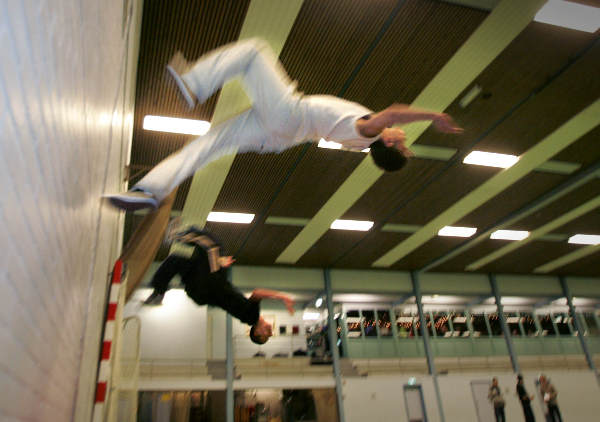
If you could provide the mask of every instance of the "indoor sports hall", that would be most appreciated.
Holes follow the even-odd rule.
[[[0,279],[0,420],[8,422],[43,421],[108,422],[429,422],[598,421],[600,409],[600,0],[587,0],[0,0],[0,178],[1,267]],[[177,50],[192,62],[215,49],[247,40],[259,40],[271,49],[300,94],[327,95],[358,103],[374,114],[396,103],[451,116],[463,133],[442,133],[428,120],[399,126],[412,155],[401,170],[387,173],[375,166],[372,151],[348,151],[341,143],[314,138],[277,153],[232,151],[197,170],[154,209],[123,212],[102,196],[131,189],[160,161],[255,108],[244,79],[234,79],[190,109],[166,67]],[[293,300],[293,315],[280,300],[260,300],[260,316],[272,329],[272,338],[261,346],[249,340],[250,326],[215,306],[200,306],[189,298],[189,285],[175,277],[159,306],[143,304],[156,286],[151,281],[168,256],[192,256],[192,248],[176,235],[192,225],[220,239],[220,253],[236,260],[220,269],[233,288],[252,300],[257,289],[273,289]]]

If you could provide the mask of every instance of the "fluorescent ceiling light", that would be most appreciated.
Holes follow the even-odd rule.
[[[145,115],[143,122],[143,128],[147,130],[195,135],[203,135],[207,133],[210,128],[210,123],[206,121],[198,120],[175,118],[150,115]]]
[[[323,148],[330,149],[334,149],[338,150],[342,148],[342,144],[334,141],[328,141],[323,138],[321,138],[318,143],[318,147]],[[360,151],[367,154],[370,150],[370,148],[366,148],[362,150]]]
[[[323,299],[321,298],[317,298],[315,302],[315,306],[318,308],[322,305]]]
[[[600,235],[591,235],[581,234],[577,234],[573,236],[572,236],[568,239],[568,243],[576,244],[595,245],[600,244]]]
[[[476,233],[477,229],[478,228],[466,227],[450,226],[446,226],[438,231],[438,235],[441,236],[464,237],[470,237]]]
[[[338,219],[333,222],[330,227],[332,229],[347,230],[366,231],[370,230],[374,223],[370,221],[346,220],[342,220]]]
[[[207,218],[207,221],[216,222],[224,222],[235,223],[248,224],[252,222],[255,214],[238,213],[220,212],[210,212]]]
[[[333,149],[341,149],[343,144],[332,141],[327,141],[323,138],[321,138],[318,143],[318,147],[322,148]]]
[[[303,320],[318,320],[320,317],[320,313],[316,312],[304,312],[303,315]]]
[[[491,239],[512,240],[522,240],[528,237],[530,233],[528,231],[508,230],[497,230],[492,233],[490,237]]]
[[[534,19],[535,21],[563,27],[592,33],[597,31],[600,26],[600,8],[585,5],[567,1],[550,0],[539,10]]]
[[[505,168],[513,166],[520,158],[514,155],[492,153],[480,151],[473,151],[463,159],[463,163],[470,164],[487,166]]]

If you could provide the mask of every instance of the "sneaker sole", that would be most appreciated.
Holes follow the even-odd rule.
[[[168,71],[175,81],[178,87],[180,92],[189,106],[189,108],[193,108],[195,105],[195,100],[189,92],[183,80],[173,67],[167,64],[167,69]]]
[[[111,204],[115,207],[127,211],[133,211],[141,209],[149,208],[154,210],[158,208],[158,204],[156,200],[152,199],[148,199],[142,198],[138,199],[136,198],[125,198],[117,196],[105,195],[103,197],[108,199]]]

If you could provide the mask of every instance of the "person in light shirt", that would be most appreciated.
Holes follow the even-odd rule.
[[[375,164],[385,171],[398,171],[412,154],[405,144],[406,136],[404,131],[396,126],[418,121],[431,121],[437,130],[447,133],[461,133],[462,129],[457,126],[447,114],[396,104],[376,113],[357,103],[326,95],[313,95],[305,96],[298,92],[267,43],[258,39],[251,39],[224,46],[203,56],[194,63],[189,63],[181,53],[176,53],[167,68],[190,108],[206,100],[232,78],[241,77],[246,92],[253,102],[250,109],[217,125],[157,165],[128,192],[106,195],[112,205],[127,210],[156,207],[181,183],[199,169],[223,156],[239,152],[280,152],[304,142],[323,139],[340,143],[343,150],[362,151],[368,147]]]

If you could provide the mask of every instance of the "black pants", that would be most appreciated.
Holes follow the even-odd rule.
[[[522,405],[525,418],[525,422],[535,422],[535,418],[532,411],[531,406],[529,401],[524,401],[526,402],[522,402]]]
[[[506,422],[505,414],[504,412],[504,408],[503,406],[501,407],[495,407],[494,409],[496,420],[496,422]]]
[[[561,414],[557,405],[554,405],[548,404],[548,417],[549,421],[556,422],[562,422]]]

